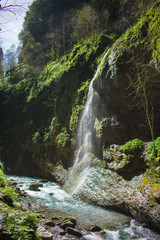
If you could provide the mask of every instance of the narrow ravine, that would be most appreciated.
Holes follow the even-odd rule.
[[[17,186],[22,190],[26,192],[27,196],[25,202],[26,206],[30,208],[31,211],[36,211],[42,214],[43,213],[48,218],[64,216],[74,216],[84,230],[84,236],[86,240],[102,239],[115,240],[121,239],[123,240],[128,239],[150,240],[154,239],[156,240],[160,239],[160,236],[148,229],[147,229],[134,220],[128,216],[119,213],[114,211],[108,210],[95,206],[89,205],[77,200],[73,199],[71,195],[67,194],[65,191],[60,188],[60,186],[53,182],[42,182],[43,186],[39,188],[40,191],[29,190],[29,186],[34,183],[38,183],[42,180],[27,177],[11,176],[7,176],[8,179],[12,179],[17,182]],[[102,230],[102,231],[95,233],[88,231],[93,225],[99,226]]]

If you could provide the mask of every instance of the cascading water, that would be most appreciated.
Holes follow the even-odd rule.
[[[94,153],[93,141],[94,137],[95,137],[93,133],[94,131],[94,122],[95,114],[94,116],[95,102],[93,100],[96,93],[94,92],[93,85],[94,81],[99,78],[98,77],[101,73],[107,56],[109,51],[110,50],[108,50],[103,57],[91,82],[89,88],[87,98],[80,120],[78,128],[77,138],[78,148],[72,169],[70,171],[69,177],[67,182],[65,186],[65,188],[70,194],[74,194],[83,184],[90,171],[90,167],[91,159],[89,155],[90,153]]]

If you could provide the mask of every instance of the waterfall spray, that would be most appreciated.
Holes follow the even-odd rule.
[[[108,55],[109,50],[108,50],[103,57],[91,82],[88,91],[87,99],[83,110],[81,116],[79,123],[77,135],[78,150],[76,154],[73,166],[71,170],[70,171],[68,180],[65,187],[67,191],[69,189],[70,194],[75,194],[78,190],[83,184],[90,171],[91,156],[90,158],[88,154],[93,153],[93,143],[92,143],[94,127],[94,118],[95,118],[93,110],[94,109],[93,102],[94,95],[93,82],[98,79],[101,74],[102,71],[105,63],[106,58]]]

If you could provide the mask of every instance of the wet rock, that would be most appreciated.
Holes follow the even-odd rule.
[[[61,224],[61,228],[65,230],[65,229],[69,227],[74,228],[75,224],[72,222],[65,222]]]
[[[60,164],[56,165],[56,166],[50,163],[47,163],[47,169],[50,174],[55,178],[56,182],[60,184],[61,185],[62,185],[66,182],[67,178],[67,171],[68,170],[64,169],[63,165]]]
[[[91,168],[86,180],[82,187],[78,190],[74,196],[86,202],[103,207],[112,209],[117,210],[121,212],[129,214],[137,220],[142,223],[146,223],[146,226],[154,228],[156,231],[160,231],[160,219],[159,188],[156,186],[150,186],[147,184],[141,191],[145,175],[141,174],[137,176],[135,176],[129,180],[125,179],[114,171],[109,169],[102,169],[95,166]]]
[[[76,224],[77,221],[75,217],[71,216],[66,216],[68,217],[65,217],[64,216],[63,221],[69,221],[75,224]]]
[[[61,219],[63,219],[58,217],[54,217],[50,219],[53,221],[56,221]]]
[[[54,227],[55,226],[55,222],[51,220],[49,220],[44,224],[49,227]]]
[[[54,193],[49,193],[50,196],[54,195]]]
[[[71,227],[67,227],[67,230],[66,228],[67,233],[74,236],[81,237],[83,236],[81,232],[78,230]]]
[[[59,235],[63,236],[67,233],[65,231],[61,231],[60,230]]]
[[[53,240],[53,234],[47,230],[43,227],[39,227],[37,230],[37,232],[38,236],[42,238],[42,240]]]
[[[90,230],[92,232],[98,232],[102,230],[99,226],[92,226]]]
[[[43,187],[43,184],[39,183],[34,183],[29,186],[29,190],[38,191],[40,191],[39,187]]]
[[[41,178],[40,183],[47,183],[49,181],[46,179],[42,179]]]

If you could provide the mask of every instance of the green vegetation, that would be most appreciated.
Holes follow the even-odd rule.
[[[40,72],[49,61],[53,61],[65,55],[73,49],[74,45],[81,41],[99,34],[105,34],[113,32],[113,31],[109,23],[116,20],[123,13],[128,11],[125,1],[116,0],[112,1],[76,0],[69,0],[66,2],[63,0],[55,0],[51,2],[50,0],[35,0],[31,6],[29,11],[26,16],[23,29],[19,36],[23,46],[19,58],[20,62],[31,65],[30,63],[35,66],[37,72]],[[123,21],[123,27],[127,24]],[[134,0],[131,6],[135,4]]]
[[[111,36],[103,35],[97,35],[95,36],[75,45],[73,49],[69,55],[65,55],[59,59],[48,64],[46,66],[42,72],[36,84],[35,84],[31,87],[27,102],[31,101],[32,98],[36,98],[38,94],[44,90],[46,88],[52,87],[53,86],[55,91],[54,92],[56,91],[56,84],[57,86],[61,80],[66,76],[68,72],[72,72],[79,71],[80,68],[83,68],[84,72],[84,75],[86,72],[86,76],[82,76],[86,81],[86,77],[92,74],[95,69],[97,65],[96,58],[105,50],[106,46],[111,44],[114,40],[112,34]],[[88,73],[86,71],[87,69]],[[20,86],[20,84],[17,85]]]
[[[7,234],[8,234],[14,238],[12,239],[23,240],[27,239],[30,240],[40,239],[39,240],[41,239],[37,237],[35,233],[36,232],[37,224],[37,218],[36,214],[28,212],[23,212],[19,210],[15,209],[16,210],[12,210],[5,208],[2,210],[4,221],[5,226],[4,224],[5,230],[4,228],[4,233],[7,232]]]
[[[63,132],[60,132],[56,138],[56,139],[58,146],[64,148],[70,141],[70,136],[65,129],[64,131],[63,129]]]
[[[21,197],[17,190],[10,186],[10,183],[6,178],[4,174],[3,170],[0,169],[0,207],[1,205],[0,211],[0,215],[2,218],[3,222],[1,226],[2,230],[1,234],[0,232],[0,237],[3,238],[3,234],[7,234],[10,238],[8,239],[23,240],[27,239],[29,240],[33,240],[40,239],[36,236],[37,222],[37,215],[29,212],[24,209],[19,202]]]
[[[7,185],[7,181],[5,177],[4,173],[2,169],[0,169],[0,187],[4,187],[3,188]],[[1,165],[2,167],[2,162]]]
[[[160,185],[160,137],[158,137],[155,141],[155,152],[153,146],[153,142],[150,143],[147,149],[148,165],[147,175],[151,182],[154,183],[159,183]]]
[[[116,44],[113,48],[113,50],[115,46],[116,50],[113,62],[116,62],[118,58],[126,52],[132,53],[137,50],[135,49],[138,47],[148,48],[152,50],[152,54],[153,58],[157,64],[159,63],[160,55],[160,40],[159,42],[160,36],[160,14],[159,7],[160,1],[158,0],[157,0],[155,4],[152,3],[151,7],[147,10],[145,14],[141,15],[139,19],[138,20],[137,24],[127,30],[119,39],[118,44],[116,42]]]
[[[146,158],[145,160],[147,164],[146,169],[146,177],[144,180],[143,186],[142,188],[146,185],[150,183],[151,184],[160,184],[160,137],[158,137],[155,141],[155,147],[156,153],[154,150],[154,145],[152,141],[149,145],[144,144],[144,142],[143,141],[138,139],[134,139],[125,143],[121,148],[121,151],[125,154],[122,159],[124,162],[125,163],[129,163],[129,162],[134,160],[135,156],[137,159],[137,154],[142,154],[142,153],[145,149],[146,153]]]
[[[23,162],[27,151],[30,157],[37,160],[33,162],[41,163],[47,166],[47,161],[51,160],[51,156],[55,156],[53,162],[60,158],[67,169],[71,151],[71,146],[77,127],[80,115],[86,99],[89,85],[95,73],[97,67],[105,52],[110,48],[109,55],[110,53],[109,66],[111,71],[116,70],[118,60],[126,54],[134,58],[138,50],[148,49],[152,56],[157,68],[160,61],[160,0],[152,1],[147,0],[143,1],[137,0],[132,1],[108,0],[56,0],[52,1],[48,0],[35,0],[26,16],[23,29],[20,35],[20,38],[22,47],[17,65],[13,64],[0,81],[1,118],[0,121],[2,137],[4,141],[10,143],[7,150],[8,159],[12,157],[12,154],[17,156],[18,151],[22,152],[21,158]],[[155,142],[156,148],[156,155],[153,154],[152,147],[152,143],[148,149],[148,167],[147,174],[153,183],[159,183],[160,164],[159,141],[158,138]],[[134,162],[136,155],[140,153],[144,150],[144,144],[140,139],[135,139],[126,143],[121,149],[122,153],[122,160],[126,162]],[[14,208],[17,194],[8,185],[2,170],[0,170],[0,187],[8,202]],[[16,218],[14,223],[12,216],[8,216],[8,221],[9,231],[13,234],[18,234],[16,228],[10,226],[10,221],[14,225],[18,224]],[[95,119],[95,127],[99,138],[103,137],[98,119]],[[133,81],[135,84],[137,76],[135,71],[137,65],[135,65],[130,77],[134,76]],[[139,84],[133,92],[137,93],[141,82]],[[20,231],[23,230],[23,225],[20,221]],[[18,219],[19,212],[15,213]],[[137,72],[139,74],[142,64]],[[15,164],[19,161],[16,158]],[[66,151],[70,155],[65,155]],[[104,60],[106,65],[107,59]]]
[[[138,139],[132,139],[134,140],[127,141],[121,148],[122,152],[126,154],[130,154],[130,155],[134,154],[138,152],[140,152],[144,150],[144,144],[142,140]]]
[[[122,163],[125,165],[132,164],[134,163],[135,165],[135,167],[138,163],[140,168],[141,164],[143,169],[146,167],[145,166],[142,156],[142,152],[144,151],[145,145],[142,140],[138,139],[134,139],[129,141],[128,141],[120,148],[120,152],[124,153],[121,156]]]
[[[87,96],[88,89],[90,82],[90,80],[89,80],[85,82],[84,82],[80,88],[81,89],[78,89],[76,93],[74,102],[72,110],[72,113],[69,124],[70,129],[73,133],[76,130],[80,114],[84,106],[85,101]]]

